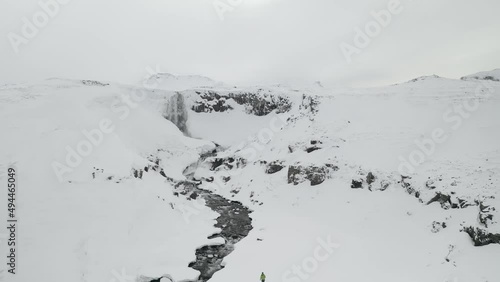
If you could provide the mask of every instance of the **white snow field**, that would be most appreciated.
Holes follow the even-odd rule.
[[[206,239],[218,230],[213,226],[218,215],[202,203],[174,193],[174,183],[184,180],[183,170],[220,144],[219,153],[202,161],[193,175],[203,183],[199,186],[250,207],[253,229],[224,260],[225,268],[215,273],[210,282],[257,282],[261,272],[266,272],[268,282],[334,281],[427,282],[499,282],[500,244],[494,243],[477,246],[463,228],[479,228],[493,237],[499,233],[500,186],[500,82],[485,78],[485,73],[477,78],[457,80],[430,76],[391,86],[366,89],[291,88],[278,86],[241,88],[228,86],[203,77],[161,74],[156,77],[155,89],[102,82],[53,79],[33,84],[0,86],[0,143],[1,183],[6,183],[6,169],[12,166],[17,169],[18,181],[16,213],[18,219],[16,275],[8,274],[6,231],[0,232],[0,276],[6,281],[87,281],[92,282],[143,281],[169,274],[176,281],[195,280],[199,273],[187,266],[196,258],[194,250],[202,245],[223,243],[218,239]],[[166,110],[182,106],[188,111],[188,137],[164,116]],[[180,90],[186,104],[167,107],[175,92]],[[0,220],[7,224],[7,207],[4,203]],[[2,190],[0,202],[7,203],[7,189]],[[283,169],[266,173],[273,163]],[[307,175],[310,167],[318,167],[312,178]],[[216,158],[224,160],[224,164],[214,168]],[[265,110],[265,102],[279,107]],[[305,173],[292,176],[295,168]]]

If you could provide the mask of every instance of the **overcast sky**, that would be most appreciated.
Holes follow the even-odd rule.
[[[352,56],[352,61],[348,63],[340,48],[342,42],[354,46],[355,27],[363,29],[373,18],[371,12],[386,9],[390,0],[245,0],[240,5],[238,0],[68,0],[47,22],[34,37],[21,39],[24,16],[33,24],[33,16],[38,15],[43,24],[38,0],[2,0],[0,4],[0,32],[2,36],[0,43],[0,84],[34,81],[52,77],[105,80],[134,83],[147,74],[146,68],[160,66],[161,71],[177,74],[200,74],[233,84],[284,83],[321,81],[327,85],[360,86],[384,85],[408,80],[417,76],[433,74],[454,78],[479,71],[500,68],[500,0],[401,0],[400,13],[392,15],[390,23],[371,39],[368,45]],[[224,12],[222,21],[213,3],[234,3],[231,11]],[[12,33],[17,34],[18,54],[13,50]]]

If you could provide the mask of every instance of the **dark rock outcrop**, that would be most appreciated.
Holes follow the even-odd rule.
[[[457,197],[458,203],[459,208],[465,208],[471,206],[475,205],[468,202],[467,201]]]
[[[496,78],[495,77],[490,75],[487,75],[482,77],[478,76],[465,77],[461,77],[461,80],[468,80],[472,79],[481,80],[500,81],[500,79]]]
[[[306,152],[309,153],[313,152],[317,150],[319,150],[322,148],[315,146],[311,147],[310,147],[306,149]]]
[[[351,184],[351,188],[354,189],[362,189],[363,187],[363,181],[361,180],[352,180]]]
[[[285,167],[281,162],[275,161],[268,164],[265,172],[267,173],[265,174],[272,174],[276,173],[280,171]]]
[[[408,194],[413,195],[420,200],[421,203],[422,201],[420,198],[420,192],[415,189],[407,180],[412,178],[408,176],[401,176],[401,182],[400,180],[401,185],[406,191]]]
[[[479,205],[479,214],[478,219],[480,223],[486,227],[488,227],[488,224],[493,220],[493,216],[490,212],[495,210],[495,208],[483,204],[483,202],[480,202]]]
[[[366,181],[370,186],[373,182],[375,182],[376,177],[374,176],[372,172],[370,172],[367,174]]]
[[[299,108],[299,109],[304,110],[313,114],[315,114],[318,112],[319,108],[318,109],[319,104],[319,101],[317,97],[307,95],[303,94],[302,99],[302,103]]]
[[[310,185],[313,186],[323,183],[326,179],[330,177],[332,172],[336,171],[339,169],[337,166],[330,164],[326,164],[323,166],[317,166],[313,165],[309,166],[293,165],[288,167],[288,184],[292,183],[296,185],[305,181],[308,180],[310,181]]]
[[[211,162],[211,168],[209,168],[213,171],[217,169],[222,166],[227,169],[240,168],[245,166],[247,162],[246,160],[242,158],[227,157],[225,158],[214,158]]]
[[[196,92],[199,96],[199,100],[194,103],[196,104],[192,106],[192,110],[196,112],[202,112],[206,113],[215,112],[223,112],[234,109],[229,105],[227,103],[227,97],[224,97],[213,91],[210,91],[205,93]]]
[[[142,179],[143,175],[143,170],[141,169],[134,169],[133,167],[132,171],[133,177],[136,178]]]
[[[436,202],[440,203],[441,207],[444,209],[448,209],[452,207],[451,196],[443,194],[439,192],[432,198],[432,199],[427,202],[427,205],[429,205],[432,203]]]
[[[286,121],[291,123],[295,122],[300,119],[307,117],[309,120],[314,121],[316,115],[319,109],[319,104],[320,104],[319,100],[317,96],[312,96],[304,94],[303,93],[301,104],[299,104],[299,109],[300,113],[291,117],[289,117]]]
[[[82,80],[81,83],[87,86],[100,86],[102,87],[107,86],[110,84],[108,83],[103,83],[98,81],[92,80]]]
[[[213,91],[208,91],[203,93],[199,92],[195,92],[199,95],[199,98],[192,107],[192,110],[196,112],[222,112],[233,109],[227,102],[227,101],[231,99],[240,105],[244,106],[247,113],[259,116],[263,116],[268,114],[275,110],[278,113],[288,112],[291,108],[291,103],[287,97],[277,95],[268,93],[256,93],[246,92],[221,94]]]
[[[438,192],[437,192],[434,197],[429,200],[426,204],[429,205],[435,202],[441,203],[440,204],[441,208],[445,209],[446,210],[451,208],[452,209],[459,209],[474,205],[478,205],[480,203],[476,203],[472,204],[468,202],[467,201],[457,197],[453,197],[450,195],[445,194]],[[452,196],[455,193],[451,192]]]
[[[308,153],[314,152],[314,151],[322,149],[321,144],[322,146],[323,142],[319,140],[311,140],[310,143],[311,146],[306,148],[305,151]]]
[[[247,113],[253,114],[259,116],[263,116],[268,114],[275,110],[277,113],[281,113],[289,111],[291,107],[291,102],[285,97],[274,95],[270,95],[268,100],[260,95],[253,93],[240,93],[238,94],[230,93],[229,96],[231,98],[239,104],[245,106]]]
[[[465,227],[462,231],[466,232],[471,238],[474,243],[475,246],[484,246],[490,244],[500,244],[500,234],[495,234],[489,233],[485,230],[479,228],[475,228],[471,226],[469,227]]]

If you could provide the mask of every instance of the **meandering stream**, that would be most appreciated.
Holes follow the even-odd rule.
[[[252,228],[252,218],[248,215],[252,212],[239,202],[230,200],[204,189],[200,189],[198,182],[193,178],[194,172],[198,166],[208,155],[200,157],[200,161],[187,168],[184,173],[188,180],[179,184],[186,194],[194,195],[203,198],[207,207],[218,213],[219,215],[214,226],[220,228],[220,232],[206,237],[210,239],[219,237],[223,238],[225,242],[224,244],[202,246],[196,250],[196,260],[190,263],[188,266],[201,272],[198,281],[207,281],[212,277],[214,273],[224,268],[223,263],[223,258],[230,254],[234,249],[235,244],[247,236]]]

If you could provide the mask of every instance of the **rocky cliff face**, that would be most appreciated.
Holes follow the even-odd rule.
[[[203,92],[197,91],[198,97],[193,106],[192,105],[192,110],[196,112],[203,112],[207,113],[214,112],[223,112],[234,109],[230,104],[230,101],[234,101],[237,104],[244,106],[247,113],[259,116],[263,116],[268,114],[275,110],[277,113],[281,113],[289,111],[291,107],[291,101],[286,97],[269,93],[262,93],[258,91],[256,93],[248,92],[236,92],[220,93],[213,91],[209,91]]]

